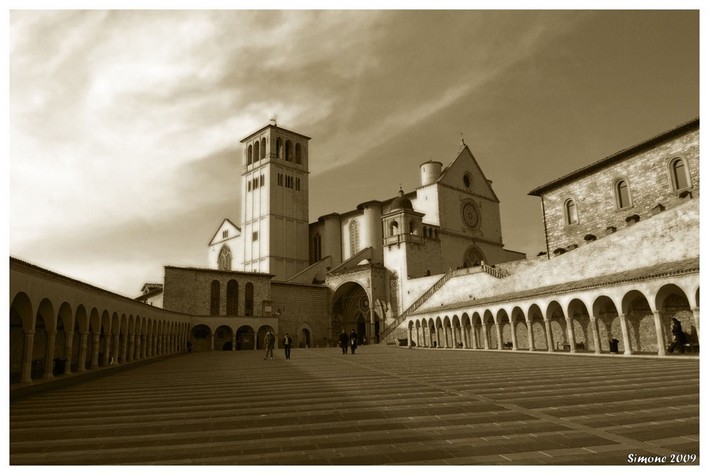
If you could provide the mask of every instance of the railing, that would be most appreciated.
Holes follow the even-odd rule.
[[[411,305],[403,312],[399,315],[393,323],[385,328],[380,337],[381,341],[390,335],[392,331],[398,327],[407,317],[415,311],[450,279],[454,273],[453,271],[448,271],[430,288],[423,294]]]
[[[490,266],[486,264],[482,263],[481,266],[483,271],[496,278],[501,279],[509,276],[510,275],[506,272],[500,269]]]

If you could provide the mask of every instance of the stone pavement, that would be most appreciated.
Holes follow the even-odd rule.
[[[699,359],[684,358],[595,357],[522,352],[410,349],[381,345],[360,346],[356,355],[342,355],[339,349],[293,349],[292,360],[285,360],[280,350],[273,361],[264,361],[262,351],[196,353],[160,360],[125,371],[22,398],[10,404],[10,464],[15,465],[215,464],[268,465],[452,464],[457,465],[626,464],[629,455],[670,457],[678,453],[699,456]]]

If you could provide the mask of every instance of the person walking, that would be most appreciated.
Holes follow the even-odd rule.
[[[348,337],[344,329],[342,329],[339,339],[341,350],[342,348],[342,354],[347,354],[347,350],[349,345],[348,338]]]
[[[288,333],[286,333],[283,342],[285,354],[285,359],[290,359],[291,351],[291,346],[293,342],[292,338],[290,337]]]
[[[269,359],[269,354],[272,361],[273,357],[273,352],[275,341],[275,336],[270,329],[266,334],[264,339],[264,343],[266,347],[266,354],[264,360]]]
[[[671,331],[673,336],[673,340],[668,349],[668,353],[673,353],[675,348],[679,348],[680,353],[684,353],[685,349],[684,347],[686,340],[684,332],[678,319],[672,317],[672,322],[673,322]]]
[[[358,343],[358,336],[356,332],[352,328],[350,335],[349,335],[351,350],[351,352],[354,356]]]

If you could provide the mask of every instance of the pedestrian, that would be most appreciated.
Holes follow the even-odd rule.
[[[352,329],[350,334],[349,336],[351,349],[351,353],[354,355],[357,347],[358,341],[358,336],[356,332]]]
[[[342,348],[342,354],[347,354],[348,346],[349,346],[348,337],[344,329],[342,329],[339,339],[341,350]]]
[[[270,329],[266,334],[264,339],[264,343],[266,347],[266,355],[263,360],[269,359],[269,354],[272,361],[273,357],[273,352],[275,341],[275,336]]]
[[[290,359],[291,350],[291,346],[293,342],[292,338],[290,337],[288,333],[286,333],[283,342],[285,354],[285,359]]]
[[[673,353],[675,348],[678,347],[681,354],[683,354],[685,350],[684,346],[686,341],[685,335],[682,328],[679,320],[675,318],[672,318],[672,322],[673,322],[671,331],[673,336],[673,340],[668,349],[668,353]]]

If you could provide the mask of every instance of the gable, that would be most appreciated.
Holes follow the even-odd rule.
[[[446,185],[499,203],[499,201],[488,180],[467,145],[464,145],[456,157],[442,172],[437,181],[440,184]]]
[[[210,247],[211,246],[218,243],[227,241],[235,238],[240,236],[241,232],[239,227],[238,227],[228,219],[224,219],[224,220],[211,239],[209,243]]]

